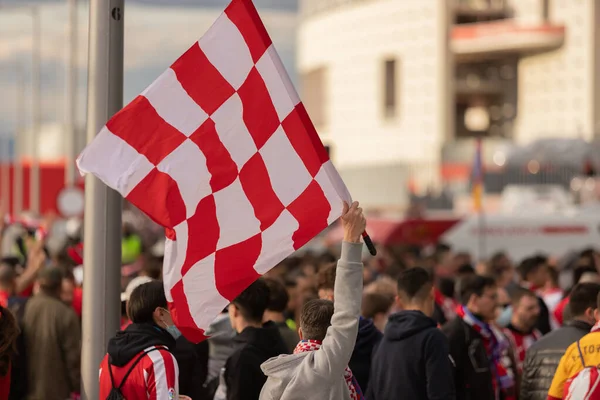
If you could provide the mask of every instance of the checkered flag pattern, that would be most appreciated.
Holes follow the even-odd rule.
[[[339,218],[342,210],[342,199],[349,201],[350,195],[328,156],[251,0],[233,0],[204,36],[197,42],[139,96],[112,118],[77,159],[80,172],[94,175],[167,229],[167,239],[163,275],[166,294],[175,323],[189,340],[197,342],[205,338],[204,331],[225,306],[255,280]]]

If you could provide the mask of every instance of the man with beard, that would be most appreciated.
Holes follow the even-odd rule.
[[[461,303],[457,310],[458,317],[444,326],[443,330],[449,339],[450,355],[455,364],[454,379],[457,400],[477,399],[496,400],[517,400],[516,370],[514,360],[509,341],[494,324],[498,299],[496,283],[493,278],[475,275],[464,279],[461,283],[459,296]]]
[[[540,309],[537,296],[529,290],[520,288],[514,292],[511,300],[513,310],[510,324],[504,330],[505,335],[508,337],[513,347],[516,358],[519,373],[521,373],[523,364],[527,350],[538,340],[543,336],[535,327],[540,314]]]

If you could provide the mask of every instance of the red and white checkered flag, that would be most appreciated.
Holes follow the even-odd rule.
[[[204,331],[224,307],[256,279],[315,236],[341,215],[342,199],[351,200],[347,189],[330,160],[288,76],[265,28],[251,0],[233,0],[207,33],[139,96],[112,118],[76,161],[81,172],[95,175],[168,230],[163,272],[166,295],[176,324],[188,339],[198,342],[204,338]]]

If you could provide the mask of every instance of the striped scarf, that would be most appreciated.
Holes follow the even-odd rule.
[[[596,332],[600,331],[600,321],[598,321],[592,328],[590,332]]]
[[[461,305],[457,309],[458,316],[467,324],[481,335],[488,358],[491,362],[492,378],[496,400],[516,400],[515,391],[515,381],[514,374],[510,368],[511,364],[509,357],[506,354],[510,347],[509,342],[499,330],[492,326],[477,319],[466,307]]]
[[[363,397],[362,391],[356,379],[353,375],[349,367],[346,367],[344,374],[344,377],[349,389],[350,395],[351,400],[364,400],[364,395]],[[315,340],[301,340],[298,344],[294,350],[294,354],[305,352],[309,352],[318,350],[321,346],[322,342]]]

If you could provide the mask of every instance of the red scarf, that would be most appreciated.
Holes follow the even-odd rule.
[[[450,321],[454,319],[457,315],[455,311],[458,305],[455,300],[449,297],[444,296],[436,287],[434,290],[435,301],[437,305],[441,308],[444,315],[446,321]]]
[[[466,307],[461,305],[457,309],[458,316],[468,325],[478,332],[482,338],[486,352],[491,363],[492,379],[496,400],[516,400],[515,389],[515,380],[514,375],[510,367],[510,360],[506,353],[510,347],[508,341],[500,331],[494,327],[477,319]]]
[[[600,321],[596,323],[592,328],[590,332],[596,332],[600,331]]]
[[[538,340],[542,337],[542,333],[535,329],[528,333],[523,333],[513,328],[511,324],[509,327],[503,330],[504,333],[508,338],[511,342],[514,348],[517,359],[518,367],[521,372],[526,353],[527,350]]]
[[[364,400],[364,397],[362,393],[361,389],[353,375],[349,367],[346,367],[344,374],[345,379],[350,393],[350,398],[353,400]],[[301,340],[298,344],[294,350],[294,354],[305,352],[309,352],[318,350],[321,346],[321,341],[313,340]]]

